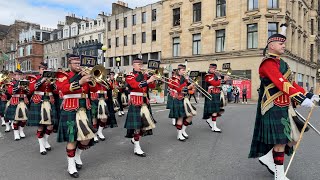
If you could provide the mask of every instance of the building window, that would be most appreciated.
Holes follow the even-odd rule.
[[[216,33],[216,52],[223,52],[225,47],[225,29],[221,29],[223,30],[217,30]]]
[[[132,44],[135,45],[136,43],[136,34],[133,34],[132,37]]]
[[[102,43],[101,42],[101,34],[98,34],[98,42]]]
[[[314,19],[311,19],[311,35],[314,35]]]
[[[158,10],[154,9],[152,11],[152,21],[156,21],[157,17],[157,11]]]
[[[72,27],[72,36],[76,36],[76,27]],[[59,38],[59,37],[58,36],[58,38]]]
[[[128,27],[127,26],[127,17],[124,17],[124,28]]]
[[[68,29],[65,29],[64,32],[64,37],[68,37]]]
[[[193,37],[193,55],[199,55],[201,52],[201,34],[194,34]]]
[[[251,24],[247,25],[247,48],[250,49],[257,48],[258,46],[258,28],[257,24]]]
[[[124,64],[122,65],[127,66],[130,64],[129,56],[124,56],[123,58],[123,62]]]
[[[132,24],[133,26],[136,25],[136,15],[132,15]]]
[[[142,40],[141,38],[142,43],[146,43],[146,33],[144,32],[142,32],[142,38],[141,36]]]
[[[268,37],[269,37],[274,34],[277,34],[278,32],[278,23],[268,23]]]
[[[251,10],[258,9],[258,0],[248,0],[248,10]]]
[[[108,39],[108,48],[111,48],[111,39]]]
[[[156,34],[156,30],[152,30],[152,41],[156,41],[156,36],[157,38]]]
[[[217,0],[216,11],[216,15],[217,17],[221,17],[226,16],[226,0]]]
[[[124,36],[124,46],[127,46],[127,36]]]
[[[179,37],[175,37],[174,39],[173,37],[173,56],[175,57],[180,56],[180,38]]]
[[[119,19],[116,19],[116,29],[119,29]]]
[[[119,37],[116,37],[116,47],[119,47]]]
[[[146,12],[142,12],[142,16],[141,17],[142,23],[146,23]]]
[[[70,49],[70,41],[68,39],[67,44],[68,49]]]
[[[108,31],[111,31],[111,21],[108,21]]]
[[[177,9],[173,9],[173,26],[179,26],[180,24],[180,8],[175,8]]]
[[[196,22],[201,21],[201,2],[193,4],[193,22]]]
[[[311,62],[314,62],[314,44],[311,44],[310,47],[310,58]]]
[[[278,8],[278,0],[268,0],[268,8],[272,9],[273,8]]]
[[[109,67],[113,67],[113,58],[109,58]]]

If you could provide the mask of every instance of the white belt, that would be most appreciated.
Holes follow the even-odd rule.
[[[80,98],[78,99],[83,98],[88,98],[88,95],[86,94],[67,94],[69,95],[65,95],[64,94],[63,99],[74,98]]]
[[[209,86],[208,89],[216,88],[220,88],[222,86]]]
[[[130,95],[137,96],[144,96],[144,93],[138,92],[130,92]]]
[[[107,94],[107,91],[102,91],[100,90],[96,92],[99,94]]]
[[[23,98],[27,96],[24,94],[15,94],[11,96],[14,97],[18,97],[21,98],[19,97]]]
[[[38,95],[42,95],[42,97],[45,93],[47,96],[52,96],[53,95],[52,92],[47,92],[47,93],[39,91],[35,91],[34,94]]]

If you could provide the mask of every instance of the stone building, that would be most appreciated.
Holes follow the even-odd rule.
[[[122,71],[126,71],[128,72],[132,70],[131,65],[132,59],[140,55],[145,64],[148,59],[160,59],[161,55],[161,28],[163,23],[162,18],[162,7],[161,2],[159,2],[145,6],[132,9],[128,7],[125,3],[120,2],[112,4],[112,14],[105,17],[106,24],[104,44],[107,46],[106,57],[106,68],[115,69],[118,64],[116,63],[116,59],[120,58],[120,63]]]
[[[78,41],[79,28],[80,24],[79,23],[84,19],[76,17],[74,13],[65,17],[65,21],[63,22],[58,22],[57,29],[51,32],[49,40],[45,42],[44,49],[44,57],[48,64],[48,67],[54,69],[60,68],[68,66],[67,61],[68,54],[69,54],[73,53],[73,49]]]
[[[0,36],[0,50],[1,48],[0,56],[6,57],[4,61],[2,61],[1,69],[5,69],[7,70],[14,71],[17,67],[16,54],[17,56],[17,44],[19,40],[19,35],[22,31],[24,29],[28,29],[31,27],[36,28],[40,28],[40,25],[28,22],[17,20],[16,19],[13,25],[12,23],[9,27],[8,25],[6,31],[1,35]],[[0,26],[5,27],[5,26],[0,25]]]
[[[176,69],[178,64],[187,61],[188,68],[202,72],[202,80],[201,84],[204,85],[204,75],[210,63],[217,63],[220,71],[224,63],[230,63],[233,75],[239,76],[250,79],[250,91],[252,99],[257,100],[257,89],[259,85],[259,80],[258,69],[262,58],[262,50],[266,47],[267,38],[274,33],[280,32],[280,24],[287,22],[289,26],[287,30],[286,54],[282,58],[290,64],[291,68],[295,75],[295,80],[306,89],[315,86],[316,80],[318,50],[316,42],[318,41],[318,17],[317,13],[318,7],[318,1],[291,0],[268,0],[264,1],[252,0],[231,1],[221,0],[214,1],[208,0],[191,0],[187,1],[175,0],[162,0],[161,43],[161,62]],[[238,81],[233,81],[234,85],[241,86]]]
[[[19,35],[19,39],[17,47],[17,54],[16,59],[18,64],[19,63],[21,67],[21,71],[25,72],[32,71],[38,71],[38,69],[40,62],[42,62],[44,58],[44,54],[43,50],[44,42],[45,41],[49,40],[52,29],[35,27],[37,28],[31,27],[28,29],[22,30],[22,31]]]

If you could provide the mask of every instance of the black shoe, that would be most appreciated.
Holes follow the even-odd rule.
[[[46,155],[47,153],[48,152],[44,151],[40,153],[42,155]]]
[[[76,178],[80,177],[79,176],[78,172],[76,172],[72,174],[69,173],[71,177]]]
[[[76,162],[76,169],[78,170],[82,169],[82,165],[81,164],[77,164]]]
[[[179,139],[181,138],[177,139],[182,142],[185,142],[187,140],[185,139]]]
[[[146,154],[145,153],[141,154],[136,153],[134,154],[140,157],[146,157]]]
[[[3,127],[6,125],[4,124],[0,125]]]
[[[11,131],[9,130],[7,131],[4,132],[7,133]]]
[[[185,137],[182,133],[182,136],[186,139],[190,138],[187,136],[186,135]]]
[[[44,148],[48,151],[51,151],[52,149],[50,146],[49,148]]]

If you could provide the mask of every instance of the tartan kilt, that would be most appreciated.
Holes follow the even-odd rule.
[[[91,100],[91,112],[92,118],[97,118],[98,106],[98,104],[99,100]]]
[[[205,98],[204,109],[203,115],[203,119],[205,119],[205,120],[211,117],[212,117],[213,112],[214,113],[219,113],[220,111],[220,93],[218,94],[213,94],[213,93],[211,94],[212,100],[210,100],[207,98]]]
[[[37,104],[35,104],[31,99],[31,104],[29,110],[28,116],[28,120],[27,125],[30,126],[37,126],[41,125],[39,123],[41,120],[41,108],[42,102]],[[52,125],[56,123],[57,123],[57,114],[56,107],[55,105],[50,103],[51,107],[51,117]]]
[[[108,119],[106,125],[107,128],[111,128],[118,127],[115,115],[114,107],[113,103],[112,98],[109,97],[106,102],[107,105],[109,109],[109,114]]]
[[[4,114],[4,113],[6,106],[7,101],[0,101],[0,114],[3,118]]]
[[[16,112],[17,105],[12,105],[10,104],[7,109],[5,113],[5,117],[3,118],[7,121],[12,120],[14,120],[15,116],[15,112]]]
[[[77,140],[77,133],[78,131],[76,121],[76,116],[77,110],[71,111],[66,111],[62,109],[61,110],[60,118],[59,122],[59,126],[57,136],[57,142],[76,142]],[[91,115],[91,111],[87,109],[86,113],[89,121],[88,124],[92,123]],[[86,107],[85,105],[85,101],[81,100],[80,101],[80,107]]]
[[[289,142],[291,127],[290,129],[290,124],[288,111],[288,107],[279,107],[275,105],[263,115],[261,115],[261,118],[257,116],[255,124],[252,142],[250,151],[249,158],[253,158],[260,157],[266,154],[272,149],[275,144],[286,144]],[[289,156],[292,152],[292,147],[288,154]],[[289,132],[286,132],[285,129],[289,129]]]
[[[171,109],[173,106],[173,97],[168,94],[168,98],[167,102],[166,109]]]
[[[125,128],[127,129],[127,135],[124,137],[131,138],[132,138],[134,133],[134,130],[143,128],[143,126],[140,113],[141,113],[141,106],[139,106],[129,105],[128,113],[127,114],[126,121],[124,127]],[[139,134],[142,136],[154,135],[153,134],[152,129],[150,130],[144,131]],[[148,105],[147,106],[150,112],[151,116],[153,116],[152,113],[151,107],[152,106]],[[155,124],[156,122],[153,118],[154,122]]]
[[[184,107],[184,99],[180,100],[176,99],[173,99],[173,105],[170,111],[169,118],[174,118],[178,119],[180,117],[187,117]]]

